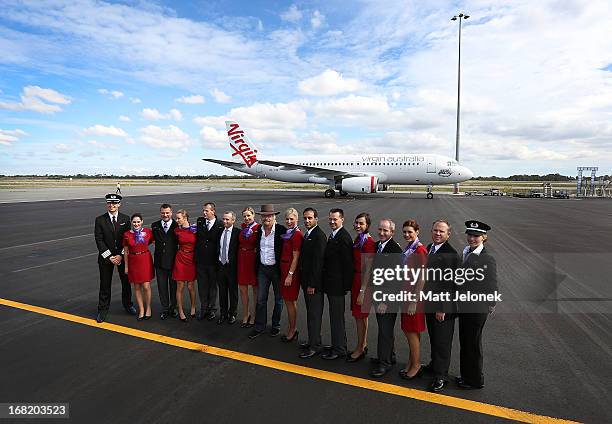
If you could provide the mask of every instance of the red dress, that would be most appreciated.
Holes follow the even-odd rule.
[[[190,228],[176,228],[174,230],[178,240],[178,248],[175,259],[172,275],[172,279],[176,281],[194,281],[196,277],[195,250],[196,238],[196,233],[190,230]]]
[[[280,290],[282,298],[287,301],[296,301],[298,298],[300,286],[299,270],[296,268],[292,278],[291,286],[285,286],[285,281],[291,266],[294,251],[300,252],[303,239],[303,234],[297,227],[296,229],[288,240],[283,240],[280,267]]]
[[[425,315],[422,310],[421,303],[420,301],[417,305],[417,310],[414,315],[410,315],[404,312],[401,313],[401,327],[404,332],[412,332],[419,333],[425,331]],[[407,262],[407,266],[410,268],[416,268],[425,267],[427,263],[427,250],[420,242],[414,253],[409,256]],[[414,292],[416,291],[416,285],[410,285],[405,288]],[[402,306],[404,310],[408,305],[406,304]]]
[[[257,286],[257,278],[255,268],[257,257],[256,251],[257,245],[256,236],[255,234],[261,224],[255,223],[251,228],[252,232],[248,238],[244,238],[244,230],[247,225],[243,223],[239,238],[239,244],[237,264],[238,269],[237,274],[237,280],[239,285],[246,285]]]
[[[373,238],[368,233],[368,236],[362,247],[353,247],[353,259],[354,269],[352,286],[351,291],[351,309],[353,317],[358,318],[368,318],[371,307],[371,288],[369,285],[364,295],[363,303],[361,306],[357,305],[357,299],[361,288],[362,280],[362,254],[369,254],[374,255],[376,251],[376,244]],[[355,240],[355,244],[359,241],[359,235]]]
[[[128,259],[128,282],[136,284],[141,284],[145,282],[150,282],[154,277],[153,258],[147,246],[153,242],[153,236],[151,231],[147,228],[143,228],[140,233],[143,237],[143,242],[139,243],[136,242],[136,235],[132,230],[124,232],[123,241],[123,246],[127,248],[129,252]]]

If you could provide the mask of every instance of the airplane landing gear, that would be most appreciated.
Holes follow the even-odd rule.
[[[429,185],[427,187],[427,199],[433,199],[432,187],[433,186]]]
[[[331,189],[326,189],[324,193],[325,198],[334,198],[335,196],[335,190]]]
[[[340,191],[340,196],[345,197],[348,195],[348,192],[342,191]]]

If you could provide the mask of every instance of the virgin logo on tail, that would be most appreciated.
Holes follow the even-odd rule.
[[[257,150],[251,146],[250,140],[248,138],[240,128],[238,123],[228,121],[226,122],[227,128],[227,133],[229,138],[230,146],[233,151],[232,156],[240,156],[244,162],[249,168],[257,162]]]

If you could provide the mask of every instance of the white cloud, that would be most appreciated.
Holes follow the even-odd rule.
[[[303,15],[302,13],[295,4],[293,4],[287,10],[283,12],[280,16],[282,20],[294,23],[296,23],[301,20]]]
[[[120,91],[104,89],[98,89],[97,91],[101,94],[105,95],[112,98],[116,99],[120,98],[124,96],[124,93],[120,92]]]
[[[182,120],[182,113],[177,109],[171,109],[167,114],[160,113],[157,109],[151,108],[145,108],[140,112],[140,116],[144,119],[149,120],[173,120],[178,121]]]
[[[215,89],[211,91],[211,93],[217,103],[228,103],[231,99],[231,97],[216,88]]]
[[[136,97],[132,97],[134,98],[130,98],[130,102],[134,104],[139,104],[141,103],[141,99]]]
[[[268,103],[256,103],[247,107],[240,107],[231,109],[227,115],[232,119],[237,121],[247,128],[255,128],[259,129],[278,128],[289,129],[305,127],[307,122],[307,117],[305,108],[309,103],[302,101],[297,101],[288,103],[278,103],[274,104]]]
[[[198,116],[193,119],[194,123],[199,126],[209,126],[217,128],[225,128],[225,121],[230,119],[225,116]]]
[[[351,92],[359,90],[362,85],[357,79],[349,78],[345,78],[339,73],[331,69],[328,69],[318,75],[304,80],[298,84],[298,88],[301,93],[313,96],[330,96],[345,92]]]
[[[105,126],[98,124],[84,130],[84,133],[88,135],[101,136],[126,137],[127,133],[123,129],[113,126]]]
[[[313,29],[317,29],[322,26],[325,20],[325,16],[318,11],[320,10],[315,10],[311,18],[311,25]]]
[[[220,149],[228,147],[228,140],[227,135],[225,131],[220,131],[215,128],[209,126],[205,126],[199,131],[200,139],[203,143],[205,148],[214,149]]]
[[[154,148],[163,149],[179,149],[185,152],[192,143],[190,136],[174,125],[170,125],[166,128],[163,128],[153,125],[149,125],[139,130],[141,134],[140,140],[144,143]]]
[[[21,102],[0,102],[0,109],[5,109],[17,111],[27,110],[45,114],[52,114],[63,110],[58,104],[65,105],[71,103],[71,98],[52,89],[47,89],[36,86],[25,86],[21,95]]]
[[[182,96],[178,98],[174,100],[180,103],[191,104],[202,104],[206,101],[202,95],[192,95],[190,96]]]
[[[10,144],[18,141],[20,137],[28,135],[27,133],[20,129],[10,130],[6,130],[0,129],[0,145],[10,145]]]
[[[54,152],[63,154],[72,152],[74,149],[74,148],[63,143],[59,143],[54,146]]]
[[[129,117],[124,115],[120,115],[119,118],[120,121],[125,122],[129,122],[131,121],[131,117],[130,119]]]

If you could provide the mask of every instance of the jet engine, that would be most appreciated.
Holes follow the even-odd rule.
[[[374,176],[369,176],[365,177],[353,177],[345,178],[340,181],[336,184],[336,189],[342,192],[353,193],[376,193],[378,186],[378,177]]]

